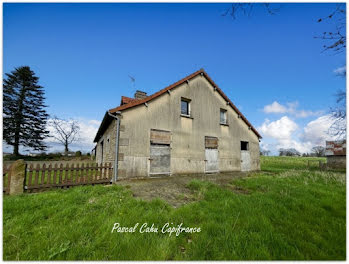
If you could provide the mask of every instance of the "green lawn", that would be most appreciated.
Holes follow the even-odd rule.
[[[188,185],[196,197],[196,201],[176,209],[158,199],[148,202],[133,198],[132,194],[127,188],[119,186],[87,186],[77,187],[67,190],[58,190],[35,194],[25,194],[18,196],[5,196],[3,204],[3,260],[346,260],[346,200],[345,173],[328,171],[306,170],[307,158],[262,157],[262,173],[251,173],[248,177],[231,181],[230,185],[222,187],[209,182],[194,180]],[[181,223],[185,226],[202,228],[200,233],[183,233],[178,236],[160,233],[110,233],[115,222],[128,227],[134,226],[138,222],[152,224],[160,228],[167,222],[177,225]]]
[[[308,162],[309,164],[309,169],[314,170],[318,170],[319,168],[319,161],[323,162],[321,163],[326,163],[326,158],[324,157],[277,157],[279,156],[272,157],[268,157],[262,156],[261,159],[261,168],[263,171],[276,172],[281,172],[287,170],[303,170],[308,169]]]

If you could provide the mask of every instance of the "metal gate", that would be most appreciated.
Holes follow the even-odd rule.
[[[170,162],[171,158],[170,151],[170,146],[168,145],[161,145],[151,144],[150,147],[150,175],[169,175],[170,173]]]
[[[241,151],[241,171],[250,171],[251,169],[250,152],[248,151]]]
[[[205,165],[205,172],[208,173],[218,172],[219,171],[218,160],[218,149],[212,149],[206,148],[205,151],[206,164]]]
[[[206,136],[205,139],[205,172],[208,173],[218,172],[219,170],[219,163],[218,144],[218,138],[216,137],[210,137]]]

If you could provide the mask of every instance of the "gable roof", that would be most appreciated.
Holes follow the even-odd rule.
[[[215,87],[218,92],[241,117],[248,126],[251,127],[252,131],[258,136],[256,137],[262,138],[260,134],[258,132],[246,118],[231,101],[218,86],[208,75],[204,70],[205,69],[201,69],[184,78],[161,90],[143,99],[139,100],[134,100],[126,104],[118,106],[118,107],[110,109],[109,112],[113,113],[131,108],[148,102],[155,98],[156,98],[170,90],[171,90],[177,87],[187,81],[188,81],[201,74],[202,75],[210,82],[213,87]]]

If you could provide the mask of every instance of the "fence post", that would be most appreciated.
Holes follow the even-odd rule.
[[[15,194],[19,194],[23,193],[24,189],[25,179],[26,168],[26,164],[23,159],[22,159],[15,161],[12,165],[9,172],[10,181],[9,192],[10,195]]]

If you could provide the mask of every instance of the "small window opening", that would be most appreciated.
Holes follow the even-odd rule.
[[[181,101],[181,114],[184,115],[185,115],[189,116],[190,114],[190,100],[188,99],[182,98]]]
[[[227,111],[223,109],[220,109],[220,124],[227,124]]]
[[[103,150],[104,140],[102,140],[100,144],[101,146],[101,163],[103,163]]]
[[[241,141],[241,150],[245,150],[245,151],[249,150],[249,143],[245,141]]]

